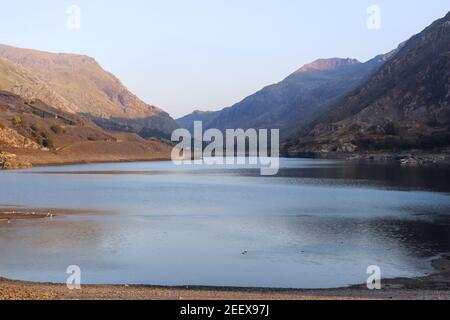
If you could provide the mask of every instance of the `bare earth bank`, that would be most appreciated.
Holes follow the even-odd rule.
[[[169,144],[155,140],[143,141],[106,142],[102,141],[84,142],[76,143],[60,149],[56,151],[49,151],[7,148],[3,148],[4,154],[13,156],[14,158],[10,165],[6,166],[0,166],[0,168],[10,169],[25,168],[36,166],[64,165],[115,162],[153,161],[162,160],[170,160],[173,147]],[[0,164],[3,162],[0,156]]]

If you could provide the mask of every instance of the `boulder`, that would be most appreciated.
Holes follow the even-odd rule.
[[[0,152],[0,169],[13,169],[30,168],[32,167],[31,163],[28,161],[21,160],[14,154],[6,152]]]
[[[344,143],[340,145],[339,145],[337,149],[338,152],[347,153],[352,153],[356,151],[357,147],[357,146],[351,143]]]

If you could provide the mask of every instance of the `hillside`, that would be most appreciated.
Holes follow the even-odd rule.
[[[345,152],[383,150],[392,151],[418,149],[423,150],[435,150],[450,147],[450,13],[443,18],[435,22],[422,32],[408,40],[393,57],[357,89],[333,105],[329,112],[319,118],[307,128],[300,131],[286,147],[290,152],[299,151],[328,152],[336,151]]]
[[[92,58],[80,55],[50,53],[27,49],[22,49],[4,45],[0,45],[0,77],[0,90],[6,90],[17,94],[27,99],[39,99],[48,104],[67,112],[83,114],[89,117],[104,128],[117,130],[137,132],[146,137],[151,136],[161,136],[168,137],[177,126],[174,120],[166,113],[157,107],[146,104],[133,94],[112,74],[103,70],[99,64]]]
[[[89,120],[77,115],[59,110],[50,106],[39,100],[28,101],[10,92],[0,91],[0,167],[27,167],[31,165],[77,163],[87,162],[165,159],[169,159],[172,146],[157,140],[148,141],[133,133],[126,133],[108,132]],[[14,160],[17,164],[9,164]]]
[[[19,95],[25,99],[38,99],[45,101],[49,104],[58,106],[62,110],[73,113],[77,112],[78,107],[70,102],[54,91],[37,75],[30,70],[24,67],[6,59],[0,57],[0,90],[8,91]]]

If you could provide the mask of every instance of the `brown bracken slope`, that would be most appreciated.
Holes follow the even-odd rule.
[[[122,133],[106,131],[88,119],[77,115],[54,108],[39,100],[26,100],[10,92],[0,91],[0,149],[3,153],[3,158],[11,158],[10,154],[17,155],[22,167],[29,163],[34,165],[53,164],[78,163],[141,160],[168,159],[171,151],[171,145],[156,139],[147,140],[133,133]],[[8,168],[14,168],[14,164],[8,164]],[[0,161],[5,166],[5,161]]]

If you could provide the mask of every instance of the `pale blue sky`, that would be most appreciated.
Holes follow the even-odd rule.
[[[214,110],[229,106],[266,85],[279,81],[302,65],[318,58],[337,57],[352,57],[364,61],[380,53],[388,52],[402,42],[448,12],[450,8],[448,0],[419,1],[415,0],[272,0],[129,0],[125,1],[99,0],[20,0],[10,1],[0,0],[0,43],[55,52],[69,52],[85,54],[95,57],[103,67],[117,75],[125,85],[145,101],[162,107],[176,118],[195,109]],[[70,31],[66,26],[67,17],[66,7],[74,4],[81,7],[81,31]],[[366,26],[368,7],[374,3],[381,8],[381,30],[369,30]]]

